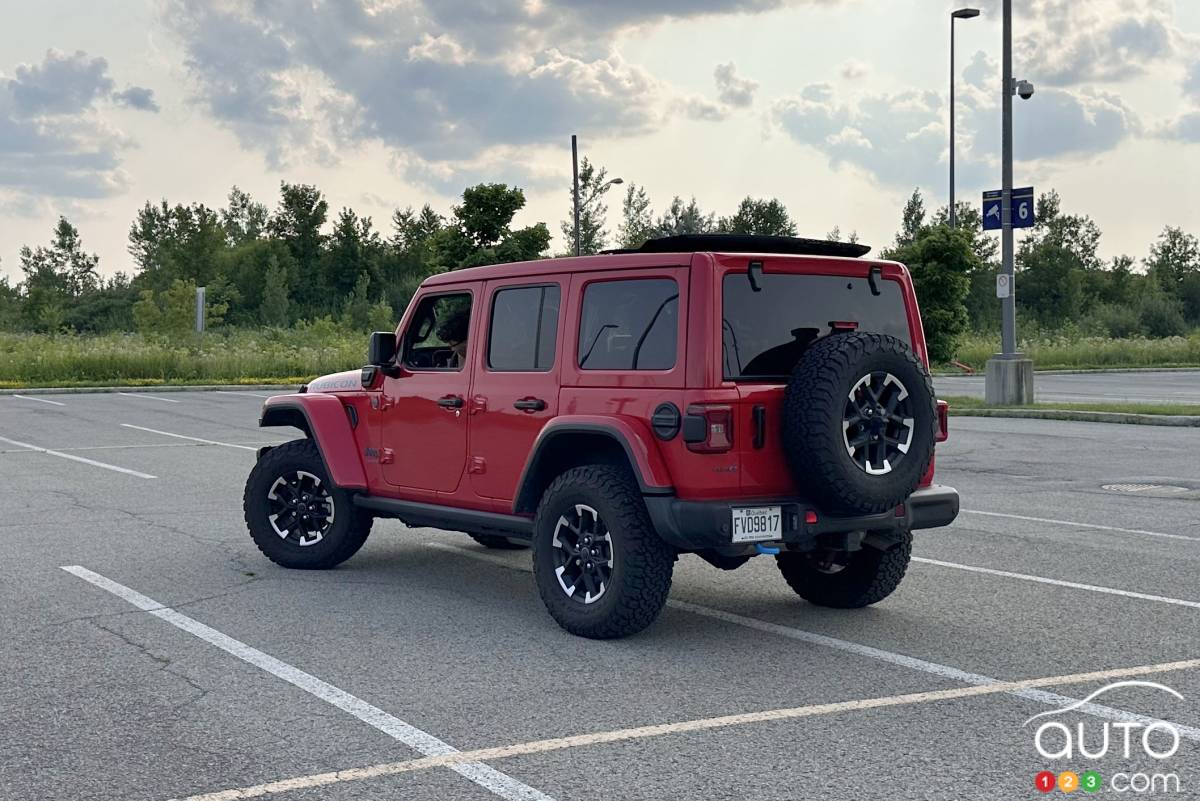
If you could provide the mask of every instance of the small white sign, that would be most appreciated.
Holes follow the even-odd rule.
[[[1008,298],[1011,293],[1011,286],[1010,277],[1006,274],[1002,273],[997,275],[996,282],[996,294],[997,298],[1002,299]]]

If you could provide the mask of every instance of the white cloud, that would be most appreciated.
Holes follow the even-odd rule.
[[[151,91],[136,86],[116,94],[106,60],[78,52],[68,55],[51,49],[40,64],[16,66],[13,79],[0,78],[0,190],[9,208],[34,208],[21,197],[96,198],[123,192],[129,179],[121,166],[120,153],[133,145],[132,140],[109,123],[101,111],[104,103],[122,103],[139,109],[154,103]]]
[[[742,77],[737,74],[736,67],[733,62],[717,65],[714,71],[714,76],[718,92],[718,99],[728,106],[739,108],[746,108],[753,104],[755,94],[760,85],[756,82]]]
[[[850,81],[856,81],[867,77],[870,73],[870,66],[864,62],[855,59],[851,59],[843,64],[839,72],[843,78]]]

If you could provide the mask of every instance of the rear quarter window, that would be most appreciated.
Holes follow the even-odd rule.
[[[873,294],[867,279],[817,275],[766,273],[757,278],[761,291],[755,293],[745,273],[728,273],[723,279],[722,354],[725,377],[729,380],[786,378],[809,345],[834,331],[833,323],[856,323],[858,331],[891,335],[911,346],[911,336],[903,294],[899,282],[877,279],[878,295]]]
[[[587,285],[583,295],[578,346],[578,366],[584,370],[670,370],[675,366],[679,321],[679,286],[673,279],[647,278],[598,282]]]

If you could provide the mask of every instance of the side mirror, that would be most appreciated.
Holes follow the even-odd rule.
[[[397,351],[397,339],[394,332],[374,332],[370,336],[367,361],[369,365],[385,368],[393,366]]]

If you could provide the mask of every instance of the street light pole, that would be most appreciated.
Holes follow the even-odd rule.
[[[579,175],[578,160],[577,135],[571,135],[571,143],[573,167],[573,196],[574,218],[574,251],[576,256],[581,256],[580,218]]]
[[[949,104],[950,122],[949,165],[949,224],[952,229],[957,227],[956,192],[955,170],[956,162],[956,117],[955,98],[956,66],[955,47],[955,22],[960,19],[970,19],[980,16],[980,11],[973,8],[964,8],[952,12],[950,23],[950,100]]]
[[[985,403],[1000,405],[1026,405],[1035,401],[1033,361],[1017,351],[1015,294],[1016,296],[1012,197],[1013,185],[1013,96],[1019,92],[1022,98],[1032,97],[1035,88],[1027,81],[1015,82],[1013,76],[1012,49],[1012,0],[1003,0],[1002,113],[1002,273],[1007,279],[1007,291],[1002,294],[1002,329],[1001,352],[988,361],[986,366]]]
[[[1010,290],[1002,301],[1002,358],[1013,359],[1016,354],[1016,332],[1014,264],[1014,239],[1012,212],[1013,166],[1013,105],[1014,85],[1012,55],[1012,0],[1003,0],[1002,115],[1002,270],[1008,278]]]

